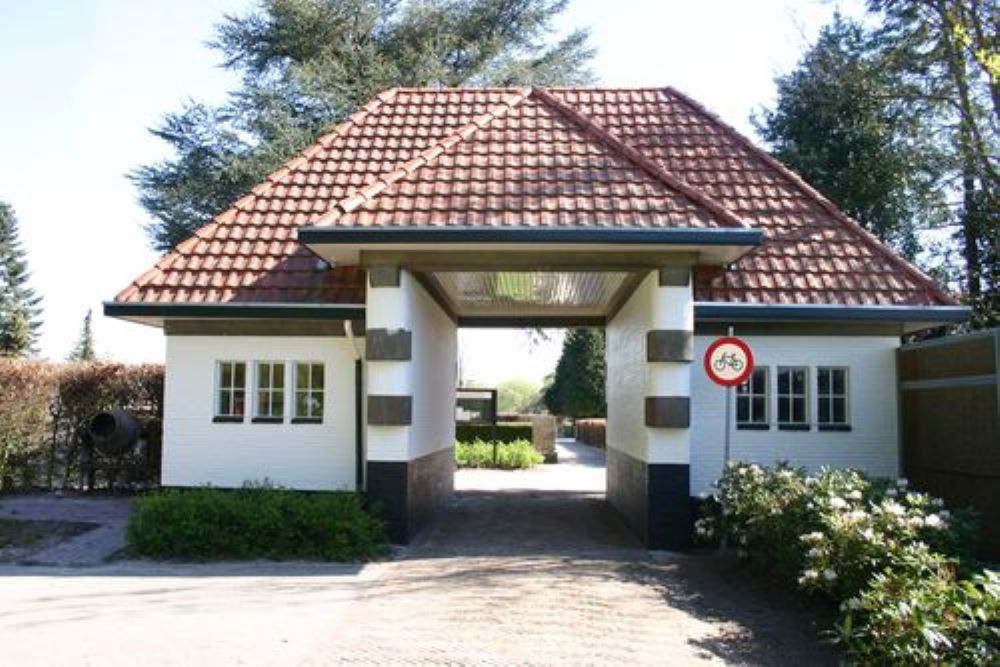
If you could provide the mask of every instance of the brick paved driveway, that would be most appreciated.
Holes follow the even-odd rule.
[[[818,644],[814,610],[802,608],[796,597],[770,591],[766,582],[750,582],[739,564],[713,556],[656,555],[642,549],[603,500],[603,481],[595,488],[556,492],[552,477],[575,478],[595,479],[586,468],[598,467],[603,479],[601,455],[581,445],[563,444],[559,466],[531,474],[505,473],[516,491],[499,491],[497,474],[462,470],[456,478],[457,498],[452,508],[397,561],[379,565],[379,575],[365,585],[339,625],[312,657],[311,664],[538,665],[836,664],[836,656]]]

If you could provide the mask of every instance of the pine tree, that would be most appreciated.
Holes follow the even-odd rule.
[[[68,357],[68,361],[92,361],[96,359],[95,344],[92,329],[92,311],[88,309],[84,319],[78,341]]]
[[[586,83],[592,77],[586,67],[593,54],[586,31],[576,31],[554,44],[546,44],[554,18],[564,10],[568,0],[262,0],[258,9],[242,16],[229,16],[219,25],[213,47],[222,53],[225,67],[242,73],[242,86],[219,108],[193,102],[178,113],[168,114],[152,133],[172,146],[174,158],[137,168],[130,176],[139,189],[141,203],[155,220],[146,228],[156,249],[167,251],[204,224],[330,127],[383,90],[398,86],[533,85]]]
[[[0,356],[26,356],[34,353],[41,323],[40,297],[27,285],[30,277],[24,251],[20,244],[16,217],[13,208],[4,202],[0,202]]]
[[[591,417],[602,417],[606,415],[605,383],[606,376],[605,348],[603,331],[592,329],[573,329],[567,333],[552,383],[545,388],[543,400],[550,413],[578,418]]]

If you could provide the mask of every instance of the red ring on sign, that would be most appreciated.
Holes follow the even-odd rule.
[[[703,365],[706,373],[713,382],[725,386],[735,386],[745,383],[750,376],[755,366],[753,354],[748,344],[737,337],[728,336],[717,339],[708,346],[703,358]],[[747,362],[742,372],[736,378],[726,379],[718,376],[711,365],[711,357],[716,349],[726,344],[733,345],[741,349],[746,356]]]

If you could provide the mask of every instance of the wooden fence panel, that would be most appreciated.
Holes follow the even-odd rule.
[[[898,353],[902,458],[902,469],[915,487],[941,497],[952,507],[971,507],[979,513],[982,537],[982,556],[1000,559],[1000,329],[902,346]]]

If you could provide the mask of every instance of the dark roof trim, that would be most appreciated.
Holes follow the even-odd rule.
[[[127,318],[131,317],[249,319],[365,320],[365,305],[331,304],[240,303],[207,304],[175,303],[156,303],[140,302],[134,303],[104,302],[104,316]]]
[[[305,244],[482,243],[519,243],[640,244],[700,245],[755,246],[763,244],[764,236],[762,230],[725,228],[699,229],[677,229],[537,228],[522,227],[510,228],[452,227],[406,228],[304,227],[298,230],[298,240]]]
[[[972,310],[965,306],[938,306],[824,305],[780,305],[698,302],[694,306],[696,320],[709,321],[848,321],[944,323],[962,322],[968,319]]]

